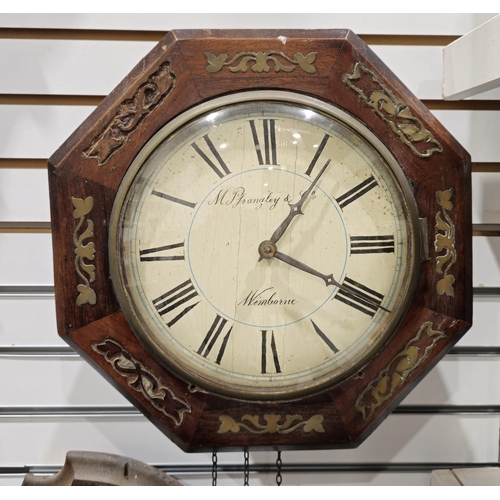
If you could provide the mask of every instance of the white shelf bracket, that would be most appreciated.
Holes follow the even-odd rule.
[[[443,100],[455,100],[464,99],[500,87],[500,16],[499,14],[477,28],[461,37],[443,49]]]

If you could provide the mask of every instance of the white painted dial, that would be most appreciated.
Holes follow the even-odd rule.
[[[125,179],[115,208],[111,246],[112,273],[120,303],[135,332],[158,359],[186,379],[206,389],[242,399],[290,398],[317,390],[352,373],[380,348],[400,322],[413,290],[416,265],[415,215],[409,187],[370,135],[371,142],[337,117],[345,115],[309,99],[276,93],[276,100],[262,99],[254,92],[250,101],[234,102],[196,114],[196,110],[161,132],[142,153]]]

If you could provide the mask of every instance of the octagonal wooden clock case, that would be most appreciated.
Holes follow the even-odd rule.
[[[49,160],[58,333],[171,439],[186,451],[265,447],[274,449],[354,447],[361,443],[470,327],[472,318],[470,156],[358,37],[346,30],[298,31],[174,31],[167,34]]]

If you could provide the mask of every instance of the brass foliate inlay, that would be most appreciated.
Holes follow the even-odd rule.
[[[176,77],[168,62],[163,62],[155,72],[150,75],[146,82],[139,86],[132,97],[120,103],[111,119],[91,142],[83,153],[85,157],[97,159],[98,165],[102,165],[127,142],[129,136],[138,130],[145,118],[161,104],[174,89],[176,82]]]
[[[286,72],[292,72],[298,67],[307,73],[315,73],[316,69],[313,63],[315,62],[317,56],[317,52],[312,52],[306,55],[298,52],[292,58],[280,51],[269,50],[265,52],[240,52],[228,60],[229,56],[223,53],[217,56],[209,52],[204,53],[208,63],[206,70],[211,73],[215,73],[221,70],[224,66],[228,66],[229,71],[234,73],[239,72],[247,72],[249,65],[252,72],[269,72],[272,68],[277,73],[281,71]]]
[[[289,434],[299,429],[307,433],[314,431],[320,433],[325,433],[322,423],[324,419],[323,415],[314,415],[305,421],[301,415],[286,415],[282,424],[281,422],[283,416],[274,414],[266,414],[262,417],[265,423],[261,423],[259,415],[243,415],[240,422],[236,422],[233,417],[226,415],[218,416],[221,423],[218,433],[221,434],[229,432],[237,433],[243,430],[247,431],[253,434]]]
[[[453,204],[451,200],[453,196],[453,189],[436,192],[436,199],[442,210],[436,214],[436,235],[434,245],[436,253],[444,252],[436,257],[436,272],[443,277],[436,283],[436,290],[439,295],[445,294],[454,298],[455,295],[453,286],[455,282],[455,276],[449,273],[449,271],[456,261],[457,257],[457,253],[455,247],[455,226],[448,212],[453,209]]]
[[[433,325],[431,322],[424,322],[416,335],[406,344],[405,348],[394,357],[391,361],[365,389],[360,395],[356,402],[356,408],[362,415],[364,420],[369,419],[378,408],[392,397],[397,389],[404,384],[413,372],[416,369],[421,365],[430,354],[440,340],[447,336],[444,332],[432,329]]]
[[[176,426],[180,426],[184,419],[185,413],[191,413],[191,407],[186,400],[176,396],[171,389],[166,386],[139,361],[133,356],[119,343],[115,340],[110,338],[106,338],[101,341],[93,342],[91,345],[94,351],[102,355],[108,363],[110,363],[115,372],[126,378],[127,384],[134,390],[143,394],[155,408],[172,420]]]
[[[95,291],[89,285],[95,281],[95,266],[86,261],[93,261],[95,257],[95,247],[93,242],[84,243],[85,240],[94,236],[94,224],[92,220],[87,219],[87,227],[83,233],[79,234],[80,229],[86,218],[93,208],[94,201],[92,197],[88,197],[84,199],[72,197],[71,199],[74,207],[73,217],[79,220],[78,224],[73,234],[73,240],[75,248],[75,268],[78,276],[85,282],[77,286],[78,295],[76,303],[79,307],[85,304],[96,305],[96,296]]]
[[[358,61],[350,74],[345,74],[342,79],[345,85],[358,94],[358,98],[364,105],[372,108],[373,112],[385,122],[404,144],[408,146],[415,155],[422,158],[426,158],[437,152],[441,153],[443,149],[442,145],[436,140],[430,131],[426,129],[423,123],[413,115],[408,105],[397,98],[375,74]]]

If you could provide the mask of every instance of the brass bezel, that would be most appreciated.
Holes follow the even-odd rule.
[[[121,183],[114,202],[110,221],[109,242],[109,254],[110,270],[114,289],[123,312],[136,336],[161,364],[165,365],[182,378],[206,390],[228,397],[250,401],[294,400],[307,395],[315,394],[344,380],[357,371],[378,353],[397,330],[412,300],[420,268],[420,239],[418,211],[409,182],[395,158],[384,144],[356,118],[335,106],[315,98],[289,91],[247,91],[216,98],[198,105],[186,111],[162,127],[147,143],[138,154],[128,169]],[[368,350],[364,357],[343,373],[320,383],[304,387],[299,390],[290,389],[263,393],[251,392],[239,386],[229,387],[224,384],[215,384],[192,373],[167,356],[159,344],[150,335],[142,332],[142,322],[135,314],[129,302],[121,276],[119,258],[119,233],[122,208],[129,190],[143,164],[154,150],[168,137],[190,121],[203,114],[236,104],[254,101],[272,101],[296,104],[333,117],[342,122],[359,134],[376,149],[389,166],[403,195],[403,199],[406,203],[406,211],[410,217],[409,226],[411,253],[411,269],[408,291],[397,318],[388,333]]]

